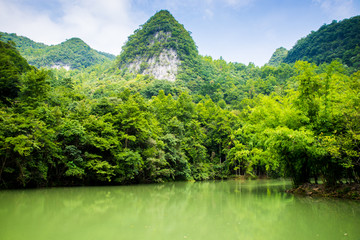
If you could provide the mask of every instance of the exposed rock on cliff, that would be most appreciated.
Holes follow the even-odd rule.
[[[167,10],[162,10],[152,17],[129,37],[127,42],[123,47],[121,54],[117,58],[117,66],[121,69],[125,69],[129,72],[137,74],[148,74],[153,76],[157,79],[165,79],[171,81],[175,81],[179,72],[182,69],[187,66],[191,66],[194,59],[198,57],[198,52],[195,44],[188,31],[186,31],[183,25],[179,24],[171,14]]]

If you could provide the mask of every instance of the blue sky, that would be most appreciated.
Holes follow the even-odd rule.
[[[360,15],[360,0],[178,0],[52,0],[0,0],[0,31],[26,36],[36,41],[48,44],[57,44],[73,37],[80,37],[94,49],[118,55],[128,36],[160,9],[168,9],[173,15],[192,34],[201,55],[209,55],[216,59],[222,56],[225,60],[247,64],[251,61],[260,67],[267,62],[276,48],[283,46],[289,49],[301,38],[325,24],[331,23],[332,20],[340,20],[354,16]]]

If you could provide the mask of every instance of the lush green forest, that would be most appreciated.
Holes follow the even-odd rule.
[[[72,38],[57,45],[50,46],[40,43],[35,42],[26,37],[18,36],[15,34],[11,34],[0,32],[0,40],[6,42],[11,41],[15,43],[15,47],[26,60],[32,65],[38,68],[43,67],[67,67],[73,69],[80,69],[110,61],[115,59],[115,56],[107,53],[100,52],[90,48],[85,42],[78,38]]]
[[[221,179],[239,175],[254,179],[259,176],[276,177],[292,177],[295,186],[308,182],[311,178],[320,179],[330,186],[344,180],[360,182],[360,71],[354,71],[355,66],[350,67],[337,61],[314,63],[299,61],[290,64],[280,63],[258,67],[253,64],[228,63],[222,59],[215,60],[208,56],[200,56],[193,41],[185,41],[190,35],[177,22],[173,22],[171,14],[162,10],[151,19],[131,36],[117,60],[70,71],[63,69],[38,69],[29,65],[12,43],[0,42],[0,90],[1,94],[0,137],[0,188],[81,185],[121,184],[191,180]],[[135,51],[146,51],[141,46],[132,50],[139,40],[156,34],[156,30],[167,32],[167,28],[187,37],[175,46],[171,39],[165,44],[169,48],[176,49],[183,63],[182,69],[175,82],[160,80],[148,75],[132,74],[120,68],[128,59],[136,57]],[[164,14],[168,16],[159,23],[156,18]],[[157,54],[155,46],[147,55]],[[192,68],[186,61],[194,63]]]

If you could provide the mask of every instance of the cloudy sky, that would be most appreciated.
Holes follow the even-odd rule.
[[[159,10],[166,9],[170,11],[174,17],[190,31],[198,47],[200,54],[208,55],[218,59],[221,55],[226,61],[238,62],[247,64],[251,61],[260,67],[267,62],[276,48],[282,46],[289,49],[295,44],[297,40],[333,20],[340,20],[360,14],[360,0],[0,0],[0,31],[26,36],[35,41],[50,44],[57,44],[73,37],[80,37],[94,49],[118,55],[127,37]]]

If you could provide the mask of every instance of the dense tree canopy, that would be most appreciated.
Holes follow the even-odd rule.
[[[26,72],[30,70],[31,68],[27,62],[19,53],[15,48],[13,42],[7,43],[0,41],[0,103],[8,103],[12,100],[18,96],[21,76],[21,74]]]
[[[117,184],[195,179],[199,180],[224,178],[234,175],[253,177],[264,175],[275,177],[284,176],[293,178],[295,186],[307,181],[313,177],[320,178],[330,185],[342,180],[359,181],[360,164],[359,160],[360,108],[359,104],[360,72],[349,74],[344,66],[337,62],[319,66],[305,62],[298,62],[293,66],[283,64],[278,67],[265,66],[261,68],[235,64],[204,57],[209,72],[203,72],[214,76],[212,83],[186,87],[173,83],[165,82],[139,75],[134,79],[125,80],[123,74],[106,73],[101,66],[92,68],[87,71],[46,70],[30,70],[23,72],[16,84],[19,93],[11,100],[12,106],[1,108],[0,136],[0,181],[2,187],[18,187],[97,184]]]
[[[127,60],[121,55],[115,63],[107,62],[80,70],[50,69],[39,69],[29,66],[12,44],[0,42],[0,89],[1,93],[0,118],[0,188],[77,185],[127,184],[132,183],[219,179],[240,175],[251,178],[260,176],[277,177],[291,177],[295,186],[318,178],[330,186],[342,181],[360,181],[360,71],[354,64],[352,69],[338,61],[320,64],[297,60],[293,65],[284,63],[259,67],[252,64],[229,63],[221,59],[215,60],[208,56],[199,56],[193,42],[178,42],[179,51],[192,51],[180,57],[184,62],[193,61],[193,65],[185,65],[175,82],[156,79],[152,76],[127,73],[113,66]],[[146,24],[137,32],[150,37],[158,30],[165,32],[174,31],[173,26],[177,26],[167,11],[162,11],[149,20],[153,25]],[[122,53],[128,53],[136,41],[136,36],[131,36]],[[168,22],[161,22],[160,15],[165,15]],[[149,41],[136,50],[145,49]],[[189,37],[189,33],[182,30],[179,34],[183,34]],[[169,47],[173,47],[169,39]]]

